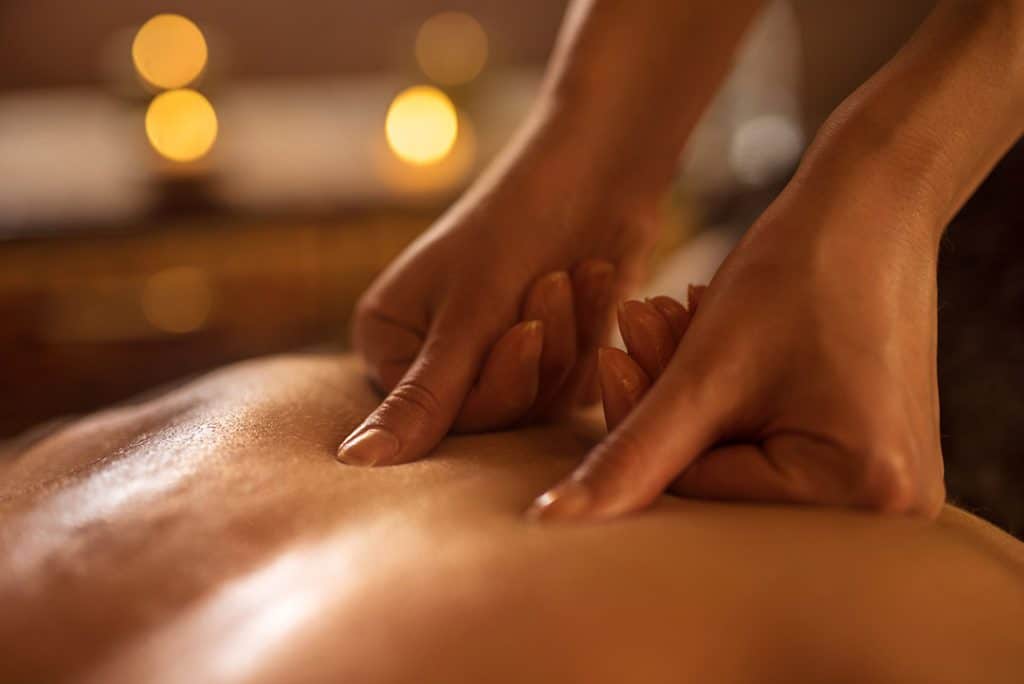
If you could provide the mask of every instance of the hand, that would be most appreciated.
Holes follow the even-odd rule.
[[[474,432],[514,424],[527,416],[534,403],[543,373],[540,358],[545,339],[570,340],[575,333],[578,305],[586,306],[587,300],[578,298],[574,301],[563,295],[567,274],[561,270],[538,278],[530,288],[524,308],[524,321],[510,328],[492,348],[478,380],[471,390],[455,423],[456,431]],[[611,348],[599,348],[597,356],[597,371],[608,429],[612,429],[634,408],[651,384],[650,378],[658,376],[688,326],[691,314],[685,307],[669,297],[656,297],[642,302],[627,302],[620,308],[619,319],[630,353]],[[529,318],[536,310],[534,302],[554,301],[559,305],[540,310],[543,320]],[[689,301],[692,312],[704,287],[691,287]],[[603,295],[592,303],[607,300]]]
[[[676,350],[677,332],[661,307],[631,302],[620,313],[620,325],[632,358],[603,351],[601,378],[611,433],[575,473],[538,499],[530,513],[543,519],[612,517],[644,507],[667,488],[694,497],[843,505],[935,516],[944,500],[939,432],[935,353],[935,256],[929,248],[886,231],[816,229],[808,222],[783,222],[777,213],[754,226],[713,279]],[[620,389],[610,396],[608,389],[613,371]]]
[[[591,168],[577,168],[571,154],[552,154],[559,138],[544,144],[536,138],[509,164],[486,177],[404,253],[373,285],[359,303],[354,322],[354,342],[380,386],[391,394],[340,446],[338,458],[346,463],[384,465],[402,463],[422,457],[454,426],[469,430],[502,427],[523,418],[520,405],[499,416],[472,408],[471,390],[486,367],[485,358],[497,338],[518,320],[540,319],[545,326],[570,321],[575,329],[544,335],[538,386],[528,415],[540,417],[579,402],[595,368],[596,348],[606,333],[612,302],[634,278],[653,238],[652,221],[655,194],[612,193]],[[538,276],[555,271],[545,296],[526,297],[526,289]],[[536,333],[520,330],[525,339]]]
[[[469,392],[453,427],[457,432],[477,432],[507,427],[535,415],[543,397],[539,393],[544,380],[562,376],[575,354],[579,341],[578,330],[602,330],[606,306],[611,300],[612,266],[604,261],[589,261],[575,267],[571,275],[564,271],[553,272],[537,279],[530,288],[523,304],[522,321],[507,331],[491,348],[477,381]],[[595,388],[588,388],[584,400],[594,395]]]
[[[631,300],[621,306],[618,313],[619,327],[629,353],[613,348],[600,348],[598,354],[598,375],[605,419],[608,430],[612,431],[629,415],[663,371],[688,328],[700,296],[705,288],[690,286],[688,295],[689,309],[670,297],[660,296],[640,302]]]

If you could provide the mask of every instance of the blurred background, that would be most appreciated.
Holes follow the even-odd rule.
[[[331,341],[345,343],[348,317],[358,295],[386,263],[436,218],[508,139],[530,106],[567,3],[553,0],[389,1],[371,4],[325,0],[224,2],[219,0],[141,1],[0,0],[0,441],[41,422],[107,405],[153,386],[237,359]],[[681,293],[688,281],[706,282],[736,239],[782,187],[817,127],[834,106],[892,54],[928,11],[929,1],[770,1],[738,57],[735,71],[706,115],[685,154],[663,213],[664,234],[649,290]],[[1024,256],[1016,238],[1023,225],[1015,202],[1024,172],[1019,149],[1006,159],[955,222],[946,239],[940,277],[940,372],[948,478],[953,499],[1018,534],[1024,531]],[[679,65],[680,88],[697,64]]]

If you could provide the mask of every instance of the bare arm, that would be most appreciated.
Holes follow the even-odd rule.
[[[607,517],[642,508],[670,484],[692,496],[824,503],[936,516],[944,499],[936,372],[937,260],[939,240],[949,220],[999,158],[1024,131],[1024,3],[1020,0],[942,1],[903,49],[838,108],[818,133],[792,182],[745,236],[712,281],[698,315],[663,376],[639,406],[574,475],[540,499],[546,515]]]
[[[556,49],[548,70],[540,108],[552,117],[560,135],[568,132],[582,161],[615,168],[621,180],[629,179],[638,191],[660,193],[670,180],[687,137],[732,67],[734,54],[750,22],[764,3],[760,0],[734,0],[714,3],[677,0],[575,0],[568,10]],[[603,157],[592,159],[597,150]]]
[[[917,213],[906,224],[921,230],[935,244],[951,218],[1004,153],[1024,132],[1024,3],[1019,0],[943,0],[907,44],[884,68],[853,93],[826,121],[788,193],[788,204],[797,204],[820,192],[839,200],[851,197],[850,184],[869,202],[897,211],[904,209]]]

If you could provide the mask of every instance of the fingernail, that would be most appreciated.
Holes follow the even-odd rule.
[[[527,511],[527,517],[532,520],[539,521],[545,521],[577,518],[586,512],[590,505],[591,497],[589,492],[583,483],[576,480],[571,480],[559,485],[538,497]]]
[[[670,342],[672,335],[670,326],[651,304],[635,300],[628,300],[621,305],[619,312],[620,331],[630,353],[642,361],[645,369],[650,373],[657,374],[667,366],[674,352]]]
[[[373,466],[379,463],[385,463],[392,459],[398,452],[399,442],[393,434],[386,430],[378,428],[371,428],[351,436],[339,447],[337,455],[338,460],[349,465],[360,466]]]
[[[688,327],[691,318],[690,314],[682,304],[668,296],[658,296],[644,300],[667,321],[676,339],[681,339]]]
[[[526,343],[522,344],[520,348],[521,357],[523,360],[532,361],[539,358],[542,350],[543,342],[543,323],[539,320],[532,320],[523,324],[523,333],[526,337]]]
[[[523,334],[529,337],[537,336],[543,332],[543,321],[534,319],[520,324],[522,327]]]
[[[538,279],[530,289],[522,309],[522,318],[527,319],[535,319],[542,320],[549,319],[553,313],[559,311],[558,302],[565,298],[567,292],[571,298],[571,285],[568,279],[568,275],[563,271],[556,271],[548,274]]]
[[[650,303],[637,300],[626,300],[620,307],[619,318],[624,320],[627,326],[632,329],[638,327],[642,328],[649,327],[652,321],[652,317],[657,318],[658,315]]]
[[[635,363],[631,362],[627,354],[619,349],[604,347],[598,349],[598,367],[602,384],[607,384],[610,390],[613,383],[633,395],[644,392],[650,384],[650,380],[642,370]]]
[[[558,271],[545,276],[545,300],[544,304],[547,312],[557,311],[558,304],[567,296],[571,296],[571,282],[568,274],[564,271]]]

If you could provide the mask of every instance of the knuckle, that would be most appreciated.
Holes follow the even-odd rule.
[[[735,361],[723,360],[716,356],[711,356],[707,363],[688,357],[682,357],[677,353],[670,361],[664,377],[671,378],[672,384],[679,388],[675,400],[683,412],[700,413],[710,412],[718,415],[720,420],[729,420],[739,410],[741,397],[734,389],[750,384],[744,370]]]
[[[403,420],[410,419],[428,421],[440,417],[443,412],[443,406],[436,393],[423,383],[415,379],[407,379],[398,383],[385,403],[385,414],[400,413]]]
[[[921,504],[921,513],[932,520],[938,516],[946,502],[946,490],[944,482],[940,480],[933,486],[929,487],[927,492]]]
[[[601,495],[611,496],[620,490],[634,488],[637,483],[638,464],[642,463],[645,452],[644,441],[631,430],[616,430],[595,455],[594,459],[588,462],[584,472],[587,481],[593,483]]]
[[[372,351],[372,345],[368,343],[385,326],[385,322],[377,306],[364,295],[356,304],[352,316],[352,327],[351,334],[353,346],[360,352]]]
[[[376,307],[372,293],[368,291],[362,294],[358,299],[354,307],[353,316],[356,319],[363,319],[372,316]]]
[[[651,461],[650,440],[644,439],[643,434],[632,430],[618,430],[588,459],[580,473],[581,479],[586,485],[592,498],[592,511],[602,517],[615,517],[638,509],[652,502],[671,481],[671,477],[659,482],[664,470]]]
[[[867,505],[886,513],[903,514],[913,511],[917,503],[917,489],[912,473],[913,460],[905,449],[878,447],[863,452],[860,485],[861,493]]]
[[[423,338],[421,324],[407,321],[403,316],[390,315],[375,306],[365,305],[360,303],[352,322],[352,342],[354,350],[370,363],[409,364],[416,357],[423,345]]]
[[[379,287],[375,284],[361,294],[354,307],[352,316],[355,322],[376,320],[381,317],[381,312],[389,298],[382,292]]]

